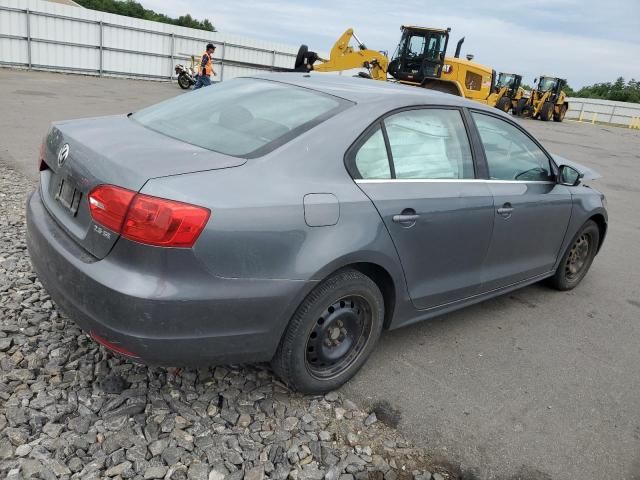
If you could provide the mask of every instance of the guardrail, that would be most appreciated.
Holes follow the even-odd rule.
[[[178,40],[197,42],[202,45],[200,51],[206,43],[213,43],[217,48],[214,64],[218,66],[218,79],[222,80],[225,75],[225,67],[237,67],[241,69],[276,71],[289,70],[282,63],[289,63],[293,66],[294,53],[262,48],[230,42],[212,40],[208,38],[165,32],[99,20],[95,20],[26,8],[18,8],[0,5],[0,13],[5,12],[17,13],[25,16],[25,35],[18,35],[0,32],[0,39],[16,40],[26,42],[26,58],[22,61],[0,58],[0,65],[19,66],[36,69],[57,70],[101,75],[113,75],[168,80],[175,78],[175,62],[190,60],[192,56],[176,53],[176,44]],[[40,36],[34,34],[32,23],[36,17],[48,18],[86,25],[91,25],[98,28],[98,41],[94,43],[78,43]],[[77,49],[95,51],[98,57],[96,67],[83,67],[65,64],[61,61],[50,64],[34,61],[33,49],[35,44],[52,45]],[[105,29],[112,29],[158,36],[169,41],[168,51],[162,53],[131,48],[122,48],[108,45],[105,41]],[[105,66],[105,58],[110,52],[125,55],[139,55],[168,61],[169,66],[162,65],[158,70],[167,70],[157,73],[142,73],[120,69],[110,69]],[[234,59],[227,56],[228,49],[235,49],[238,55],[241,51],[261,54],[262,58],[266,54],[270,57],[268,62],[251,61]]]
[[[582,122],[597,123],[603,123],[627,127],[631,129],[640,129],[640,104],[592,99],[568,98],[569,108],[566,118]]]

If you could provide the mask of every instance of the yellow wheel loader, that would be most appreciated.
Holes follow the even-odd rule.
[[[514,109],[514,113],[519,116],[528,116],[545,121],[549,121],[552,119],[557,122],[562,122],[565,116],[569,106],[565,93],[562,89],[566,86],[567,82],[565,79],[547,76],[543,76],[533,82],[538,85],[531,93],[527,99],[521,99]]]
[[[518,101],[524,97],[524,90],[521,86],[522,80],[522,75],[501,72],[499,73],[492,93],[489,98],[487,103],[507,113],[516,107]]]
[[[506,83],[497,88],[495,71],[491,68],[472,61],[474,55],[467,55],[465,59],[459,57],[464,39],[459,40],[454,57],[446,57],[450,29],[441,29],[412,26],[401,26],[401,40],[390,62],[385,53],[367,49],[350,28],[344,32],[332,48],[329,59],[323,59],[303,45],[299,49],[295,64],[295,71],[344,71],[359,68],[366,68],[369,73],[362,75],[376,80],[387,81],[389,75],[400,83],[441,91],[495,106],[506,96],[513,100],[518,98],[519,84],[513,90]],[[348,45],[353,37],[357,43],[357,49]],[[503,100],[499,108],[505,109]]]

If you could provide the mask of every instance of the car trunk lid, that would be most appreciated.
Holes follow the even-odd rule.
[[[247,160],[214,152],[171,138],[148,129],[124,116],[108,117],[62,122],[54,124],[47,137],[43,154],[48,168],[41,172],[41,187],[43,200],[49,212],[67,233],[91,254],[98,258],[104,258],[118,239],[118,234],[94,222],[91,217],[87,198],[92,189],[98,185],[107,184],[114,185],[138,192],[149,179],[239,166]]]

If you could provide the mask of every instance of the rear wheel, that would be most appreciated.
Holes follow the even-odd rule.
[[[189,89],[191,85],[191,83],[188,77],[185,73],[181,73],[180,75],[179,73],[177,80],[180,87],[180,88],[185,89]]]
[[[369,277],[353,269],[348,269],[338,272],[324,281],[310,293],[298,308],[285,332],[272,363],[274,370],[292,389],[305,393],[320,393],[336,389],[352,377],[364,363],[374,347],[381,333],[384,316],[384,300],[379,288]]]
[[[564,120],[567,110],[567,105],[563,104],[560,108],[558,112],[554,112],[553,119],[556,122],[561,122]]]
[[[600,234],[599,229],[595,222],[588,220],[572,240],[571,244],[565,253],[553,277],[550,278],[550,284],[559,290],[569,290],[575,288],[582,280],[587,273],[592,263],[598,249],[600,238]]]
[[[500,98],[496,104],[495,106],[506,113],[510,110],[512,105],[512,101],[510,97],[505,96],[501,98]]]
[[[513,112],[516,116],[522,116],[525,114],[525,110],[527,105],[527,99],[525,98],[521,98],[517,102]]]
[[[543,121],[547,121],[551,120],[554,112],[554,105],[552,102],[546,101],[543,105],[540,111],[539,115],[539,119]]]

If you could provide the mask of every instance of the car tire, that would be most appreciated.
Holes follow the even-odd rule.
[[[284,334],[272,362],[272,366],[277,375],[292,389],[307,394],[317,394],[337,389],[356,374],[371,353],[381,333],[384,320],[384,300],[381,291],[371,278],[354,269],[344,269],[327,278],[310,293],[297,309]]]
[[[594,221],[588,220],[574,237],[565,252],[555,273],[549,280],[550,285],[559,290],[564,291],[573,289],[580,283],[587,273],[598,250],[600,239],[600,233],[597,225]]]
[[[552,102],[546,101],[543,105],[540,111],[539,118],[543,121],[547,121],[551,120],[553,115],[554,109],[554,105]]]
[[[505,96],[505,97],[500,98],[498,102],[496,103],[495,107],[502,111],[506,113],[508,113],[512,106],[512,101],[510,97]]]

